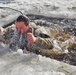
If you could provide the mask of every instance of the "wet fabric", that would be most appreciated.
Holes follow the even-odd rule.
[[[52,49],[53,47],[51,38],[44,38],[38,37],[38,38],[35,44],[39,47],[43,49]]]

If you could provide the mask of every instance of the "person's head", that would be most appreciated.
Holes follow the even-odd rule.
[[[24,23],[27,27],[29,23],[29,21],[28,17],[24,16],[25,15],[20,15],[16,20],[16,22],[24,22]]]
[[[30,26],[29,25],[29,20],[26,16],[20,15],[16,20],[15,22],[16,28],[19,34],[20,33],[26,33],[28,30]]]

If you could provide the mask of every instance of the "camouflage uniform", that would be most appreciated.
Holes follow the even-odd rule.
[[[18,34],[16,31],[15,27],[13,29],[11,28],[12,26],[10,26],[9,28],[7,28],[6,32],[5,32],[6,37],[5,38],[6,40],[5,41],[7,41],[9,39],[10,40],[11,39],[12,40],[12,44],[10,45],[10,48],[14,49],[14,50],[17,50],[17,48],[21,48],[21,49],[28,49],[27,46],[28,45],[28,41],[26,36],[26,34],[23,35]],[[39,36],[37,37],[37,41],[35,42],[36,43],[30,46],[30,51],[34,52],[36,50],[36,51],[40,49],[52,49],[53,47],[52,43],[50,38],[42,38]],[[13,29],[15,29],[14,31]],[[8,43],[10,43],[9,41]],[[11,36],[9,37],[9,36]],[[8,37],[8,38],[7,38]],[[12,38],[13,37],[13,38]],[[11,39],[12,38],[12,39]]]

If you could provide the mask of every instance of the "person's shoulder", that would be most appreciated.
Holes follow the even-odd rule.
[[[4,33],[4,28],[0,27],[0,34],[3,35]]]

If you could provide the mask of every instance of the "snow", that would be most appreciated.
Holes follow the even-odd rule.
[[[7,3],[3,4],[1,2],[0,6],[5,6],[14,8],[19,10],[25,13],[26,14],[38,14],[47,16],[60,17],[72,18],[76,18],[76,12],[75,14],[76,10],[76,9],[74,9],[72,10],[73,7],[76,7],[76,0],[31,0],[33,1],[29,0],[10,0],[10,4],[9,2],[8,4],[7,1],[9,1],[9,0],[6,0],[6,2]]]
[[[2,44],[0,47],[1,48],[0,51],[0,75],[76,75],[76,67],[74,66],[69,65],[55,60],[45,57],[41,56],[42,55],[38,55],[31,53],[23,54],[22,50],[20,49],[16,52],[11,52],[9,48],[8,47],[8,46]],[[76,13],[75,9],[74,11],[70,9],[71,7],[76,6],[76,0],[0,0],[0,6],[9,7],[20,10],[22,12],[25,14],[36,14],[48,16],[59,17],[72,18],[76,18]]]
[[[23,55],[16,52],[12,53],[5,55],[0,58],[0,75],[68,75],[66,74],[71,75],[71,74],[74,75],[76,74],[73,74],[76,69],[76,67],[67,65],[67,64],[62,63],[55,60],[48,58],[40,56],[42,55],[38,55],[31,53],[27,54],[23,54]],[[66,69],[68,70],[65,70]]]

